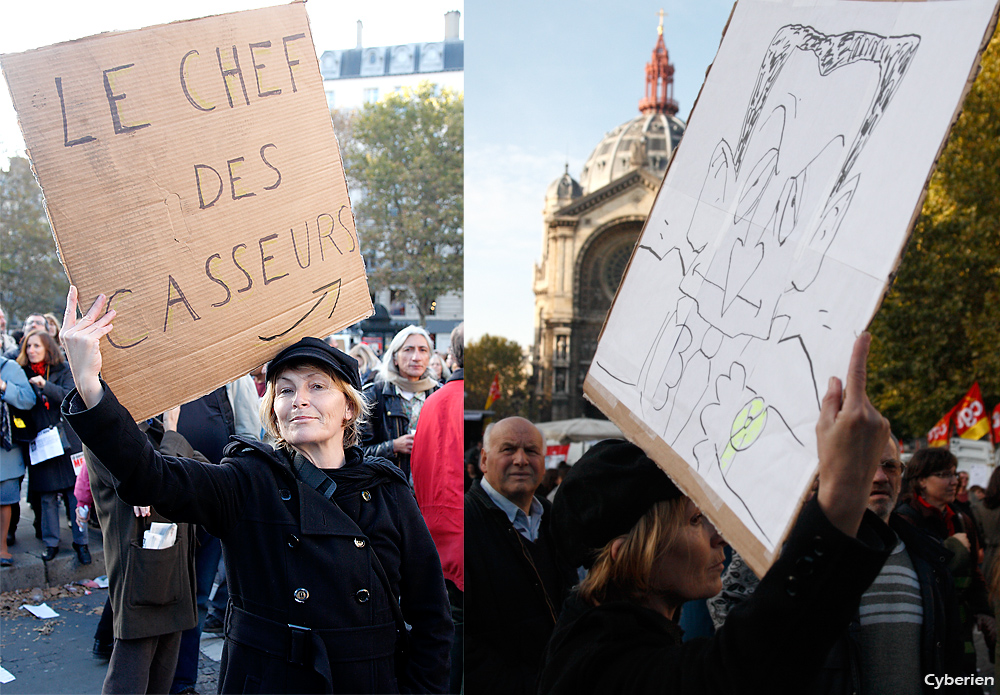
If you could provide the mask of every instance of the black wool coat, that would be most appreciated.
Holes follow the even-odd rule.
[[[614,601],[593,608],[574,596],[567,603],[549,645],[538,693],[563,695],[610,694],[719,695],[735,693],[800,694],[815,677],[835,640],[846,628],[856,612],[863,593],[877,575],[897,540],[891,530],[871,512],[867,512],[857,539],[848,537],[832,526],[814,500],[806,505],[782,552],[751,597],[733,609],[715,636],[682,642],[682,630],[661,614],[630,602]]]
[[[546,591],[526,544],[502,510],[494,504],[477,479],[465,495],[465,667],[466,691],[471,694],[521,695],[535,692],[545,646],[554,627],[562,604],[576,578],[575,570],[558,559],[550,531],[551,505],[548,500],[539,498],[544,510],[536,546],[548,555],[557,568],[557,585],[554,592]]]
[[[231,597],[220,677],[220,692],[319,693],[443,692],[447,687],[453,629],[439,558],[410,490],[393,466],[381,460],[363,460],[359,448],[349,448],[332,502],[295,476],[291,456],[254,440],[235,437],[220,466],[164,456],[155,451],[105,384],[103,401],[88,411],[76,391],[64,403],[64,412],[85,443],[118,479],[117,494],[129,504],[152,505],[173,521],[199,523],[222,541]],[[397,636],[391,601],[378,574],[374,552],[378,555],[393,593],[398,596],[404,619],[411,626],[398,681],[396,673]]]
[[[74,431],[64,423],[60,430],[64,436],[63,444],[65,450],[62,455],[35,465],[28,465],[29,491],[33,493],[51,492],[64,490],[75,486],[75,476],[71,461],[71,454],[82,452],[82,444]],[[75,386],[68,363],[64,362],[51,368],[44,387],[32,386],[36,394],[36,402],[31,414],[39,429],[60,425],[61,419],[60,407],[64,399]],[[30,367],[22,367],[29,380],[36,375]],[[24,446],[24,458],[26,465],[30,462],[27,446]]]

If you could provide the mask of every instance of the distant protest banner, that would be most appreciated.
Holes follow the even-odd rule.
[[[268,360],[282,347],[306,335],[325,336],[373,313],[340,155],[326,101],[304,3],[183,21],[129,32],[107,33],[0,58],[64,267],[80,293],[82,310],[101,292],[118,314],[104,351],[104,377],[135,418],[144,419],[217,388]]]
[[[816,423],[830,376],[845,377],[855,337],[869,324],[888,288],[925,195],[927,181],[978,68],[979,56],[996,27],[997,0],[909,2],[822,0],[739,0],[676,154],[670,164],[607,319],[584,388],[588,397],[672,476],[759,575],[774,561],[817,472]]]

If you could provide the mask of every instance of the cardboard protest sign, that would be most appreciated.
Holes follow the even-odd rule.
[[[340,155],[327,105],[304,4],[294,4],[185,21],[128,32],[103,34],[0,58],[66,273],[80,291],[82,310],[101,292],[118,314],[104,351],[104,376],[134,417],[140,420],[208,392],[265,362],[284,346],[306,335],[324,336],[373,313]]]
[[[865,2],[834,0],[739,0],[678,151],[667,172],[604,327],[584,391],[633,441],[644,447],[713,521],[760,575],[774,559],[817,472],[815,425],[830,376],[844,377],[855,337],[867,326],[882,300],[919,210],[930,173],[977,70],[979,56],[996,23],[997,0],[957,0],[950,2]]]

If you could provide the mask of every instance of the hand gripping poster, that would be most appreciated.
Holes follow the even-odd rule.
[[[844,377],[854,339],[871,321],[890,283],[923,200],[927,182],[996,24],[997,0],[932,0],[927,2],[855,0],[740,0],[733,12],[679,148],[667,172],[604,327],[584,391],[632,440],[643,446],[715,523],[759,574],[771,565],[817,471],[815,425],[830,376]]]

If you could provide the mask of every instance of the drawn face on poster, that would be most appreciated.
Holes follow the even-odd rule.
[[[751,91],[737,128],[717,132],[714,144],[698,140],[698,163],[685,162],[685,182],[670,188],[670,173],[628,270],[644,279],[623,283],[615,307],[627,321],[610,315],[601,342],[619,346],[598,351],[590,374],[641,419],[642,424],[681,458],[714,490],[766,547],[775,548],[787,523],[786,504],[774,505],[774,498],[798,500],[814,469],[794,462],[815,459],[814,427],[831,362],[823,352],[850,322],[839,316],[845,308],[828,288],[865,272],[846,274],[843,259],[855,253],[871,222],[864,207],[879,195],[869,190],[861,209],[851,210],[860,191],[884,184],[864,155],[906,77],[922,41],[918,34],[887,36],[865,31],[827,33],[818,27],[790,23],[779,27],[762,51]],[[638,325],[631,341],[621,339],[626,326]],[[663,297],[662,303],[636,302],[637,296]]]

